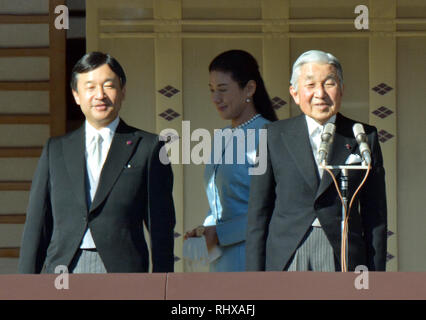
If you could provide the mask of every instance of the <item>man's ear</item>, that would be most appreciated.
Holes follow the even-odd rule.
[[[297,105],[299,105],[299,100],[298,91],[292,86],[290,86],[289,89],[289,91],[294,100]]]
[[[78,93],[76,90],[72,90],[72,93],[74,97],[75,101],[77,105],[80,105],[80,101]]]
[[[126,95],[126,87],[124,87],[120,90],[122,91],[122,100],[124,100]]]

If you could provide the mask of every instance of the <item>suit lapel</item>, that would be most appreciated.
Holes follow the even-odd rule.
[[[338,113],[336,119],[336,132],[334,138],[328,158],[328,165],[345,165],[345,161],[351,153],[356,148],[357,144],[352,132],[352,126],[348,119],[344,117]],[[328,172],[324,170],[322,178],[318,189],[316,195],[316,200],[333,182],[332,178]],[[340,176],[341,171],[342,170],[338,169],[331,170],[336,178]]]
[[[109,151],[100,176],[97,190],[90,208],[90,212],[94,210],[104,201],[118,177],[128,162],[136,147],[141,137],[135,134],[134,131],[121,120],[114,135]]]
[[[66,168],[68,172],[71,182],[71,187],[75,195],[78,202],[87,209],[86,192],[86,172],[85,149],[85,135],[84,124],[76,131],[63,139],[62,145]]]
[[[318,177],[316,165],[312,152],[312,148],[310,144],[307,125],[304,114],[295,118],[291,125],[286,127],[288,129],[281,133],[281,137],[288,151],[305,181],[315,193],[318,186]]]

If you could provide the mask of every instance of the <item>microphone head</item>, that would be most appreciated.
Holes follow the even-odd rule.
[[[366,142],[366,135],[362,124],[358,123],[355,123],[353,126],[353,132],[356,139],[358,143],[362,142]]]
[[[329,150],[331,144],[332,144],[335,131],[336,127],[333,123],[327,123],[324,127],[323,131],[321,135],[321,143],[318,150],[318,163],[321,163],[326,164],[326,160]]]
[[[327,123],[324,127],[321,137],[322,141],[327,141],[328,143],[328,140],[332,141],[336,128],[336,126],[332,123]]]

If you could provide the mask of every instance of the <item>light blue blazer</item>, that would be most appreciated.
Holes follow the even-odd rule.
[[[231,135],[221,134],[216,134],[212,144],[211,163],[206,165],[204,176],[205,189],[209,204],[208,214],[204,222],[204,226],[211,226],[215,224],[222,256],[210,264],[210,272],[219,272],[245,271],[245,244],[247,228],[247,217],[250,182],[249,168],[253,168],[256,151],[259,141],[259,130],[269,121],[259,116],[251,122],[234,131],[231,142]],[[231,129],[228,127],[221,130]],[[220,140],[222,145],[219,145]]]

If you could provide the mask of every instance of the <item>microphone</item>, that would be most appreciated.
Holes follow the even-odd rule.
[[[353,129],[354,135],[359,146],[360,152],[361,154],[363,159],[367,165],[371,165],[371,152],[367,142],[368,142],[368,140],[366,135],[362,124],[358,123],[354,124]]]
[[[318,163],[326,165],[326,160],[329,150],[331,144],[332,144],[336,127],[333,123],[327,123],[324,128],[323,132],[321,136],[321,143],[318,150]]]

